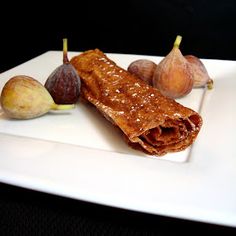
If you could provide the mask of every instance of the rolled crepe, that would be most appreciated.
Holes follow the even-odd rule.
[[[108,120],[118,127],[122,132],[126,142],[132,147],[140,150],[151,155],[161,156],[169,152],[177,152],[185,149],[193,143],[197,136],[202,125],[202,119],[200,115],[191,109],[185,107],[173,100],[162,95],[157,89],[150,86],[140,79],[126,70],[116,65],[114,61],[110,60],[102,51],[96,49],[84,52],[72,58],[70,62],[78,72],[82,80],[81,93],[82,97],[94,105],[104,116]]]

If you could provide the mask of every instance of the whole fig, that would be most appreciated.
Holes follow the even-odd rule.
[[[205,66],[201,60],[197,57],[193,55],[184,55],[185,58],[189,63],[190,64],[193,75],[194,84],[193,85],[194,88],[200,87],[204,87],[207,85],[208,88],[212,88],[213,84],[213,80],[210,77]]]
[[[55,69],[50,75],[46,81],[45,86],[53,98],[56,103],[61,104],[73,104],[77,102],[79,98],[80,94],[81,81],[79,76],[73,65],[69,62],[67,54],[67,39],[63,39],[63,64]]]
[[[193,76],[192,71],[188,62],[182,54],[179,48],[180,43],[182,39],[182,37],[178,35],[176,39],[173,47],[169,54],[158,64],[155,70],[153,77],[153,86],[157,88],[162,94],[173,99],[182,97],[190,93],[193,87]]]
[[[138,77],[139,78],[146,82],[147,84],[152,85],[152,79],[154,72],[156,68],[156,64],[152,61],[147,59],[139,59],[134,61],[129,65],[127,70],[133,74],[137,75]]]
[[[1,95],[1,107],[8,117],[18,119],[28,119],[38,117],[43,115],[50,110],[58,110],[69,109],[74,108],[74,105],[61,105],[55,104],[52,97],[43,85],[39,82],[31,77],[23,75],[19,75],[13,77],[7,81],[2,90]]]

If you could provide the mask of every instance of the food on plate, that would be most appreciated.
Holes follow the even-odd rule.
[[[81,83],[80,78],[77,72],[74,68],[70,63],[68,59],[67,52],[67,39],[63,39],[63,64],[58,67],[51,73],[46,81],[45,86],[53,98],[55,102],[55,103],[62,104],[73,104],[77,102],[79,98],[80,93],[80,89]]]
[[[132,73],[138,76],[140,79],[144,80],[147,84],[152,85],[152,78],[157,64],[152,61],[147,59],[139,59],[134,61],[129,65],[127,70]]]
[[[213,80],[210,78],[208,73],[202,61],[197,57],[193,55],[184,55],[185,58],[190,64],[191,69],[193,74],[193,78],[194,82],[193,87],[205,87],[207,84],[207,86],[210,90],[213,86]]]
[[[31,77],[23,75],[19,75],[13,77],[7,81],[2,90],[1,95],[1,105],[3,110],[8,117],[18,119],[28,119],[37,117],[42,115],[48,112],[49,110],[70,109],[74,107],[74,105],[58,105],[54,102],[52,97],[43,85],[36,80]]]
[[[130,72],[136,75],[143,80],[148,84],[153,86],[160,90],[162,94],[171,98],[178,98],[184,96],[188,94],[192,91],[192,88],[205,87],[209,89],[213,89],[213,81],[210,77],[202,61],[197,57],[193,55],[187,55],[183,56],[179,48],[182,38],[181,36],[177,36],[172,50],[158,65],[154,62],[150,60],[146,59],[139,59],[134,61],[130,63],[127,69]]]
[[[171,98],[179,98],[184,96],[190,93],[193,87],[193,75],[192,71],[188,62],[182,54],[179,48],[180,42],[181,44],[182,37],[178,35],[175,40],[174,45],[171,51],[157,66],[153,76],[153,86],[156,88],[164,95]]]
[[[149,154],[161,156],[167,153],[180,151],[185,149],[193,143],[197,136],[202,126],[202,118],[198,113],[161,94],[157,89],[150,86],[136,76],[118,66],[101,51],[98,49],[84,52],[72,58],[70,62],[77,70],[82,82],[81,93],[82,97],[93,105],[102,113],[105,118],[121,130],[125,140],[132,148],[137,149]]]

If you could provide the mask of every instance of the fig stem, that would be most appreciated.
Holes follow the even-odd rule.
[[[210,89],[208,90],[213,89],[213,80],[211,79],[210,78],[207,82],[207,88]]]
[[[182,36],[178,35],[177,36],[174,43],[174,48],[179,48],[180,44],[182,40]]]
[[[63,41],[63,64],[68,64],[69,62],[67,53],[68,51],[68,42],[67,38],[64,38]]]
[[[54,110],[67,110],[75,108],[75,104],[54,104],[56,103],[52,104],[51,109]]]

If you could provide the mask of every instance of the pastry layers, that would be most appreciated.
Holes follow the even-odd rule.
[[[159,91],[138,78],[124,69],[116,65],[116,63],[107,57],[102,51],[97,49],[86,51],[72,58],[70,62],[78,72],[82,82],[81,91],[82,97],[94,105],[104,116],[108,120],[118,127],[122,132],[125,140],[132,148],[141,150],[151,155],[156,155],[160,156],[170,152],[177,152],[185,149],[193,143],[197,136],[202,125],[202,118],[198,113],[178,103],[174,100],[163,96]]]

